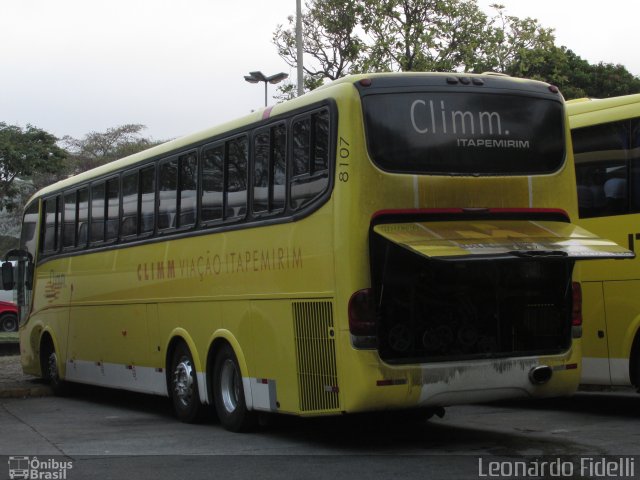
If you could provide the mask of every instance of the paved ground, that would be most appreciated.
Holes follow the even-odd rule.
[[[0,431],[11,433],[0,435],[0,474],[9,472],[12,458],[27,458],[73,462],[67,478],[71,480],[88,478],[158,480],[189,477],[194,479],[223,477],[232,479],[255,478],[267,479],[294,478],[345,480],[360,478],[387,480],[391,478],[444,480],[477,479],[481,476],[480,459],[486,462],[540,459],[577,462],[586,457],[602,461],[633,455],[636,468],[640,465],[640,397],[635,393],[581,393],[571,398],[450,407],[445,418],[419,424],[398,417],[373,414],[311,419],[272,417],[257,431],[247,434],[233,434],[225,431],[213,417],[202,425],[181,424],[173,416],[169,401],[165,398],[104,389],[79,387],[71,398],[37,398],[52,394],[40,379],[22,374],[19,356],[0,356]],[[576,470],[573,479],[602,477]],[[635,474],[619,478],[638,478]]]
[[[113,390],[78,387],[72,397],[9,398],[0,400],[0,475],[8,473],[9,457],[33,459],[73,463],[66,480],[135,478],[139,480],[190,479],[239,479],[372,480],[479,480],[483,477],[497,477],[487,472],[488,463],[539,462],[574,463],[573,475],[565,475],[575,480],[608,478],[637,479],[640,462],[640,413],[637,393],[615,394],[583,393],[571,398],[542,401],[503,402],[498,404],[449,407],[445,417],[419,423],[398,415],[371,414],[318,418],[271,417],[261,428],[246,434],[235,434],[225,431],[214,417],[199,425],[183,424],[174,419],[168,399]],[[580,470],[584,457],[597,464],[633,456],[636,470],[633,475],[602,475]],[[524,478],[505,473],[496,478]],[[548,474],[526,478],[555,478]]]
[[[29,375],[25,375],[22,371],[20,363],[20,357],[17,355],[0,356],[0,398],[18,398],[50,395],[52,393],[49,387],[43,383],[41,379]]]

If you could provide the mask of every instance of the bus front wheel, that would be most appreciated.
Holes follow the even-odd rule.
[[[187,346],[183,343],[179,343],[173,353],[170,371],[170,393],[175,413],[179,420],[188,423],[193,423],[199,420],[203,413],[203,407],[200,401],[199,394],[196,371],[191,354]]]
[[[54,394],[58,396],[65,396],[69,394],[69,385],[65,381],[61,379],[59,371],[59,360],[56,352],[50,339],[42,344],[40,353],[41,355],[41,369],[43,378],[48,382]]]
[[[216,356],[213,374],[213,388],[215,408],[222,426],[228,430],[235,432],[249,431],[257,425],[257,416],[256,412],[248,410],[245,399],[241,372],[233,349],[227,344],[222,347]]]

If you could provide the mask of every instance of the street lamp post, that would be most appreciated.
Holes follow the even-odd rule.
[[[302,19],[301,0],[296,0],[296,36],[297,58],[297,96],[301,96],[303,93],[303,54],[302,31]]]
[[[265,108],[267,105],[267,83],[276,84],[285,79],[288,78],[288,74],[284,73],[280,73],[269,76],[265,76],[262,72],[258,71],[253,71],[255,72],[250,72],[248,76],[244,76],[245,80],[250,83],[254,83],[264,82],[265,86]]]

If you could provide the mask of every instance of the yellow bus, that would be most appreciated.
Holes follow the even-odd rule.
[[[26,206],[20,250],[9,253],[3,274],[4,287],[15,287],[19,298],[21,355],[23,371],[48,378],[57,391],[71,381],[169,396],[179,419],[193,422],[212,404],[223,426],[238,432],[254,425],[258,411],[305,416],[394,409],[440,410],[443,406],[496,399],[566,395],[577,389],[580,363],[580,290],[572,275],[576,259],[629,257],[632,253],[569,222],[577,213],[574,170],[564,101],[556,88],[543,83],[494,75],[430,74],[379,74],[344,78],[301,97],[251,114],[237,121],[170,142],[54,184],[37,193]]]
[[[568,102],[568,107],[575,159],[578,194],[580,224],[589,230],[604,235],[634,251],[640,236],[638,225],[640,218],[640,94],[620,97],[594,100],[581,99]],[[640,299],[637,293],[640,286],[640,259],[629,262],[597,262],[582,266],[585,322],[584,326],[582,383],[586,385],[617,386],[634,386],[640,388]]]

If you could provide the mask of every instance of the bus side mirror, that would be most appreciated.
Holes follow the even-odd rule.
[[[8,262],[3,262],[1,267],[2,281],[3,290],[13,290],[15,282],[14,280],[14,276],[13,263],[6,261]]]

